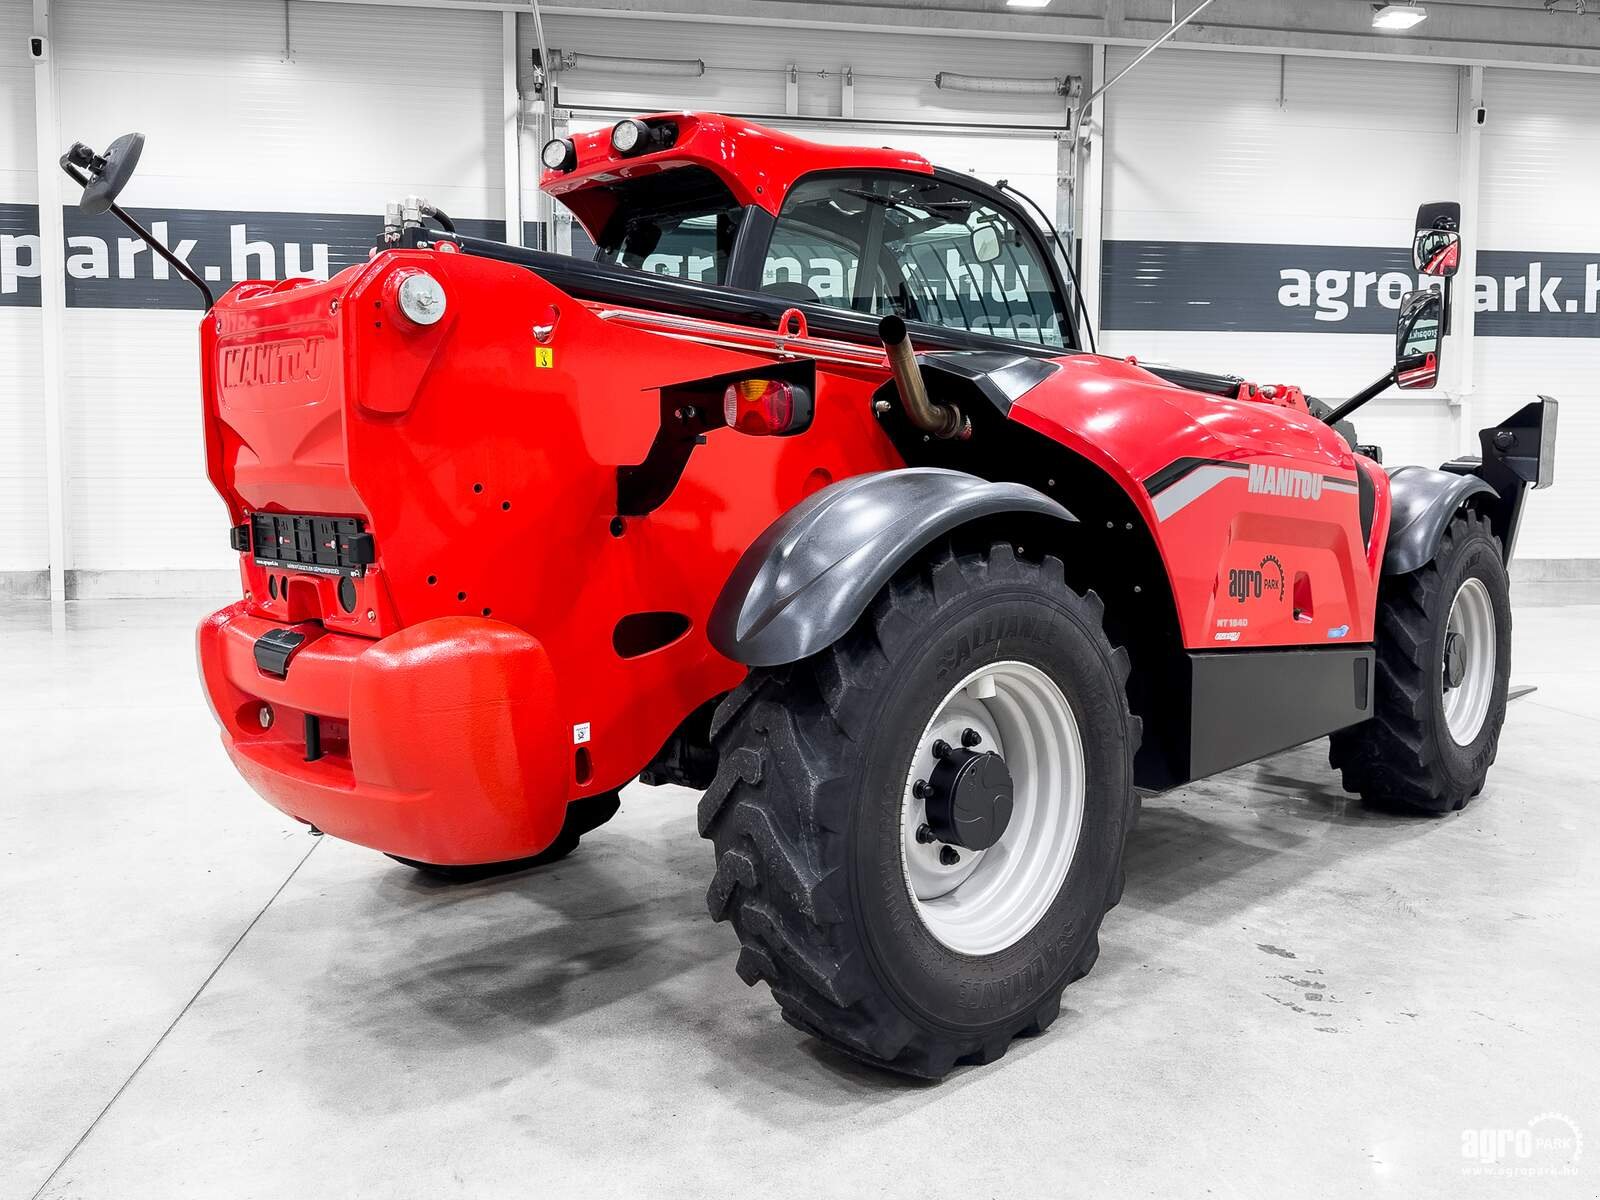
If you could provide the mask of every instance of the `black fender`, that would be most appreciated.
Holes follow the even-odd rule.
[[[1499,501],[1499,493],[1481,478],[1411,465],[1390,470],[1390,521],[1382,568],[1383,575],[1402,575],[1417,570],[1434,558],[1445,530],[1455,514],[1470,497],[1482,494]]]
[[[1077,520],[1063,506],[1033,488],[1015,482],[991,482],[963,472],[936,468],[904,468],[860,475],[834,483],[812,495],[776,520],[742,555],[713,606],[707,625],[708,640],[724,656],[750,666],[775,666],[794,662],[820,652],[846,633],[897,571],[936,539],[974,520],[1006,514],[1031,515],[1065,523]]]

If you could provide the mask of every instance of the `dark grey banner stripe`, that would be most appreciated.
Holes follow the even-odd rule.
[[[1384,333],[1392,331],[1401,293],[1417,285],[1406,248],[1137,240],[1105,242],[1103,266],[1104,326],[1116,330]],[[132,209],[145,224],[163,226],[170,243],[220,291],[242,278],[279,278],[291,271],[334,271],[363,260],[379,229],[378,215],[162,208]],[[1600,337],[1600,254],[1483,250],[1478,254],[1477,333],[1487,336]],[[72,206],[63,209],[68,243],[67,303],[75,307],[194,308],[197,297],[109,215],[87,217]],[[34,204],[0,203],[0,306],[38,306],[38,213]],[[501,221],[459,219],[463,233],[501,237]],[[536,245],[541,227],[528,222],[524,241]],[[587,240],[574,230],[574,252],[583,257]],[[1475,290],[1456,280],[1459,299]]]
[[[295,274],[331,274],[365,260],[382,227],[379,215],[151,208],[132,208],[130,214],[161,237],[220,292],[247,278],[283,278]],[[66,299],[70,308],[198,309],[199,295],[111,215],[87,216],[73,206],[64,209],[67,272]],[[0,204],[0,305],[39,305],[38,220],[35,205]],[[504,221],[456,218],[460,233],[502,239]],[[533,245],[541,227],[528,222],[524,237]]]
[[[1418,286],[1408,247],[1367,247],[1256,243],[1114,240],[1105,243],[1102,272],[1104,328],[1117,330],[1378,333],[1392,333],[1402,293]],[[1484,336],[1600,337],[1600,252],[1547,253],[1510,250],[1480,250],[1475,287],[1459,276],[1453,285],[1459,303],[1477,296],[1476,332]]]

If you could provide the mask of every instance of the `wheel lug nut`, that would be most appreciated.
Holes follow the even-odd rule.
[[[981,733],[975,729],[971,728],[967,728],[962,731],[961,740],[963,746],[969,748],[975,747],[981,743],[983,739]]]
[[[920,844],[928,844],[934,842],[936,838],[929,825],[924,823],[919,825],[915,833],[916,841]]]
[[[931,795],[932,789],[927,780],[923,779],[919,779],[913,784],[912,793],[915,798],[925,800]]]
[[[941,848],[939,855],[940,863],[945,866],[950,867],[958,865],[960,861],[960,857],[958,851],[950,845],[946,845]]]
[[[951,749],[950,745],[942,739],[938,739],[933,743],[932,752],[936,759],[943,759],[950,753]]]

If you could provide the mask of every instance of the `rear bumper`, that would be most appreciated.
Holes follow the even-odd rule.
[[[553,670],[540,641],[511,625],[484,619],[451,616],[424,622],[378,641],[322,632],[320,625],[298,627],[309,636],[281,680],[258,669],[253,652],[257,637],[282,625],[251,616],[242,602],[208,616],[197,632],[202,679],[231,759],[250,785],[276,808],[331,835],[395,855],[440,864],[484,863],[534,855],[555,840],[569,797],[568,748],[559,726]],[[316,714],[324,730],[324,755],[315,762],[305,762],[304,715]],[[272,708],[271,728],[260,726],[262,705]]]

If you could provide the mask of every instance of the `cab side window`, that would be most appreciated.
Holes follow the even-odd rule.
[[[859,273],[861,245],[838,230],[792,220],[776,226],[764,264],[761,291],[799,301],[849,307]]]
[[[762,291],[880,316],[893,313],[906,319],[1055,348],[1065,347],[1066,307],[1034,237],[1008,213],[967,188],[932,177],[886,173],[828,173],[802,181],[790,192],[776,223],[763,272]]]

